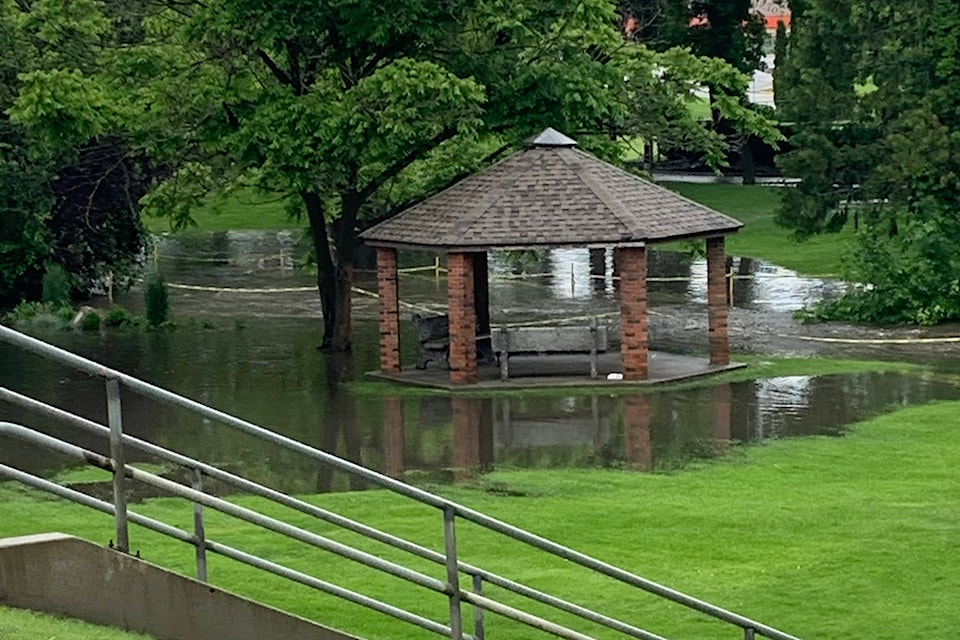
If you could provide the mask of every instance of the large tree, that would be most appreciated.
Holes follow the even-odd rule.
[[[719,156],[724,140],[695,126],[684,107],[695,86],[704,81],[742,91],[746,79],[726,65],[678,51],[656,54],[620,38],[614,5],[603,0],[446,1],[439,4],[408,0],[386,5],[366,0],[299,1],[215,0],[203,3],[178,2],[144,21],[145,45],[126,49],[117,57],[119,78],[135,87],[152,153],[162,153],[176,170],[173,177],[148,197],[148,206],[187,224],[190,208],[208,189],[240,184],[288,195],[309,221],[316,258],[324,327],[323,347],[349,350],[351,343],[350,318],[356,232],[365,220],[386,216],[516,146],[522,139],[549,125],[567,131],[600,154],[616,155],[618,134],[656,134]],[[740,127],[764,130],[765,122],[730,100],[717,106]]]
[[[780,78],[786,92],[784,103],[797,123],[796,150],[782,159],[784,170],[803,179],[800,187],[787,193],[779,219],[802,236],[842,229],[852,211],[858,219],[857,247],[848,266],[850,280],[864,284],[822,310],[823,315],[865,321],[933,323],[960,318],[960,251],[955,240],[960,236],[960,69],[956,48],[960,37],[960,6],[949,0],[918,0],[911,3],[806,0],[801,14],[794,13],[794,29],[788,50],[788,71]]]

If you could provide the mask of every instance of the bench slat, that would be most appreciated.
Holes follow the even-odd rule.
[[[491,335],[494,352],[506,351],[513,353],[587,353],[594,347],[600,352],[605,352],[607,345],[607,328],[603,326],[597,327],[595,337],[590,327],[531,327],[494,330]]]
[[[597,352],[605,352],[607,348],[607,326],[597,326],[595,319],[592,326],[501,328],[492,332],[491,338],[494,351],[499,355],[501,371],[501,380],[505,381],[509,379],[509,359],[511,355],[526,353],[589,353],[591,378],[597,378]]]

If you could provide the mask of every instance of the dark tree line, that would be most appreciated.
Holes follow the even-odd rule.
[[[847,264],[847,279],[857,283],[846,296],[817,310],[820,317],[870,322],[931,324],[960,318],[960,140],[960,66],[956,52],[960,34],[960,6],[954,0],[920,0],[912,2],[849,0],[798,0],[791,3],[794,25],[777,70],[777,103],[785,118],[795,122],[794,150],[780,160],[785,173],[803,178],[798,188],[787,191],[778,219],[802,238],[855,225],[858,233]]]

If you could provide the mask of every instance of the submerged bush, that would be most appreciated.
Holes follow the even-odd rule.
[[[90,332],[99,331],[101,327],[102,319],[98,312],[91,310],[86,312],[83,318],[82,323],[80,328],[84,331]]]
[[[158,273],[151,276],[148,280],[145,292],[146,317],[149,327],[158,327],[168,321],[169,317],[169,304],[168,287],[161,274]]]
[[[6,315],[7,322],[16,327],[47,328],[63,328],[67,326],[75,313],[71,307],[63,307],[57,308],[54,304],[32,301],[34,302],[22,302]]]
[[[120,328],[135,327],[141,325],[142,319],[134,315],[123,307],[117,306],[111,310],[104,320],[106,326],[114,328]]]
[[[69,305],[71,301],[72,287],[72,277],[61,266],[54,264],[47,265],[42,281],[42,301],[45,303],[54,307],[60,307]]]

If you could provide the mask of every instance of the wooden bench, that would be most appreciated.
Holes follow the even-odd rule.
[[[504,327],[492,331],[492,345],[500,363],[502,381],[509,380],[509,359],[511,355],[559,353],[570,354],[589,353],[590,371],[591,378],[597,378],[597,354],[607,351],[607,327],[598,325],[594,319],[589,326],[531,327],[510,328]]]
[[[435,361],[443,367],[449,369],[449,319],[448,315],[423,316],[414,313],[412,319],[418,333],[419,347],[418,361],[416,365],[416,369],[425,369],[428,362]],[[490,343],[490,334],[478,334],[476,338],[477,348],[477,364],[488,364],[493,362],[494,358]]]
[[[445,368],[449,368],[449,317],[445,315],[423,316],[414,313],[412,320],[417,330],[419,343],[419,352],[417,364],[415,365],[417,369],[425,369],[428,362],[434,361]]]

